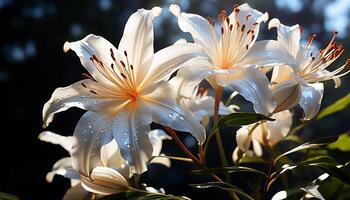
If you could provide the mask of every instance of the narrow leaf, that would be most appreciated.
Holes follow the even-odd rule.
[[[292,153],[294,153],[303,150],[312,148],[316,148],[327,145],[336,141],[337,141],[338,137],[339,136],[334,137],[328,137],[319,139],[309,142],[305,143],[290,150],[280,155],[274,159],[274,166],[278,160],[283,157]]]
[[[255,169],[247,167],[241,166],[235,166],[231,167],[215,168],[204,169],[200,170],[194,170],[191,172],[197,175],[215,174],[224,174],[236,172],[250,172],[260,174],[266,177],[267,176],[265,173]]]
[[[329,106],[325,108],[318,114],[317,119],[318,120],[323,118],[327,116],[340,111],[346,108],[350,103],[350,93],[348,94],[342,98],[337,100],[336,102]]]
[[[345,134],[340,135],[338,140],[336,142],[332,143],[329,146],[328,144],[328,148],[333,149],[338,149],[342,151],[350,151],[350,137],[349,133],[345,133]]]
[[[196,184],[190,184],[190,186],[197,188],[203,189],[210,188],[219,188],[225,190],[234,192],[240,195],[245,198],[249,199],[250,200],[254,200],[254,199],[239,188],[230,184],[221,182],[206,182],[208,183]]]

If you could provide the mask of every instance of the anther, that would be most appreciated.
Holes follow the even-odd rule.
[[[133,65],[130,65],[131,70],[133,70]]]
[[[244,23],[241,28],[241,31],[244,32],[246,25]]]
[[[82,81],[81,84],[84,88],[88,88],[87,87]]]
[[[125,75],[122,73],[120,73],[123,78],[126,79],[127,79]]]
[[[98,94],[94,91],[92,90],[91,90],[90,91],[90,92],[96,95]]]
[[[224,29],[225,28],[221,27],[221,34],[224,34]]]
[[[125,68],[126,66],[124,62],[122,61],[120,61],[121,65]]]
[[[230,25],[230,20],[227,16],[226,19],[227,25]]]
[[[115,62],[116,60],[114,56],[114,53],[112,48],[110,48],[111,59],[112,58]]]
[[[124,51],[124,54],[127,58],[127,53],[128,52]]]

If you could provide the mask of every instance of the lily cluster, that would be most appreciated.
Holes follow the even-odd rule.
[[[173,138],[178,141],[175,131],[187,132],[197,139],[200,154],[199,158],[192,158],[199,166],[204,166],[203,145],[206,141],[206,130],[210,117],[214,117],[214,123],[218,122],[218,115],[227,115],[240,109],[235,105],[226,105],[220,101],[225,87],[252,103],[255,112],[269,116],[277,120],[270,122],[262,122],[242,127],[236,133],[237,147],[233,154],[234,161],[238,159],[238,151],[250,154],[262,155],[262,146],[271,148],[288,134],[292,123],[292,114],[290,110],[299,104],[304,111],[304,120],[310,120],[318,113],[323,95],[323,81],[333,79],[337,87],[341,85],[340,77],[347,74],[349,61],[333,71],[326,70],[344,51],[343,46],[335,42],[336,32],[329,43],[324,49],[318,50],[313,45],[314,35],[310,36],[305,44],[302,40],[302,30],[297,24],[291,27],[284,25],[277,19],[270,20],[267,27],[277,29],[278,36],[276,40],[267,40],[257,41],[260,25],[268,21],[268,13],[263,13],[252,8],[247,4],[234,7],[231,15],[222,10],[218,17],[218,22],[210,18],[206,19],[196,14],[182,12],[178,5],[170,5],[169,10],[178,20],[179,29],[192,35],[193,43],[182,40],[154,53],[153,19],[161,14],[163,8],[155,7],[150,10],[140,9],[129,17],[124,29],[124,33],[117,48],[103,37],[90,34],[81,40],[64,44],[64,51],[74,51],[87,71],[86,78],[67,87],[57,88],[43,108],[44,127],[48,126],[55,114],[76,106],[87,111],[78,122],[72,136],[65,137],[46,131],[40,134],[39,139],[60,145],[69,152],[70,156],[59,160],[47,176],[47,181],[52,181],[53,175],[58,174],[70,178],[73,186],[66,194],[67,200],[75,195],[86,197],[87,191],[94,194],[105,195],[126,191],[135,186],[131,181],[147,170],[149,163],[158,162],[170,166],[169,160],[160,158],[162,140]],[[208,96],[208,88],[202,88],[200,84],[206,80],[210,84],[215,92],[215,97]],[[162,125],[172,137],[160,129],[150,130],[151,123]],[[151,192],[162,192],[147,187]],[[272,69],[271,79],[267,74]],[[252,142],[253,151],[249,150]]]

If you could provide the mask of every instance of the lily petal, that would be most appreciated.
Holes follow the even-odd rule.
[[[67,87],[61,88],[57,88],[53,93],[50,99],[44,106],[43,111],[43,115],[44,127],[48,126],[48,125],[53,119],[55,113],[61,112],[66,110],[72,107],[76,107],[87,110],[94,111],[99,111],[104,109],[110,105],[110,110],[114,110],[115,113],[120,109],[120,105],[124,105],[122,100],[118,100],[114,94],[113,96],[114,91],[101,85],[94,81],[88,79],[84,79],[86,80],[79,81]]]
[[[106,195],[122,192],[128,190],[129,186],[127,180],[117,171],[111,168],[103,167],[95,167],[91,174],[91,179],[87,177],[83,176],[81,176],[81,183],[84,189],[88,190],[87,191],[99,194]]]
[[[282,44],[276,41],[272,40],[262,40],[264,41],[259,41],[254,44],[248,51],[238,64],[241,66],[248,65],[271,66],[283,64],[288,64],[293,67],[296,66],[295,58],[290,54]]]
[[[117,140],[113,140],[110,142],[102,146],[100,151],[101,157],[101,162],[102,166],[113,168],[120,168],[125,162],[121,156],[120,150],[116,141]]]
[[[66,157],[59,160],[54,164],[51,172],[47,173],[46,178],[47,182],[51,183],[52,182],[55,175],[60,175],[70,179],[79,179],[79,173],[73,169],[72,165],[72,161],[70,157]]]
[[[261,22],[265,22],[268,20],[269,16],[267,12],[263,13],[250,7],[249,4],[245,3],[237,7],[238,11],[239,9],[238,18],[238,23],[241,25],[245,24],[247,30],[253,29],[255,35],[257,36],[259,32],[259,25]],[[235,10],[233,10],[231,14],[230,13],[229,18],[232,24],[236,24],[237,22],[235,15]],[[254,39],[252,43],[253,45],[257,37],[254,37]],[[258,25],[253,25],[254,23],[258,23]],[[248,20],[247,21],[247,16],[250,16]]]
[[[285,111],[280,112],[273,115],[272,117],[277,120],[271,122],[267,122],[266,124],[266,127],[268,131],[267,138],[269,145],[271,146],[282,140],[285,136],[286,137],[290,130],[292,123],[292,115],[290,111],[289,110],[285,110]]]
[[[292,108],[298,104],[300,99],[301,93],[301,89],[299,84],[294,81],[286,81],[276,84],[274,84],[271,88],[274,98],[275,102],[276,100],[277,105],[274,111],[275,113]]]
[[[179,131],[190,132],[202,145],[205,140],[205,129],[189,110],[178,105],[175,100],[176,99],[176,95],[174,90],[168,82],[163,82],[159,88],[155,91],[146,97],[145,96],[145,100],[149,106],[151,113],[152,113],[153,121],[162,125],[167,126]]]
[[[224,87],[229,84],[232,88],[232,89],[236,91],[247,100],[253,103],[255,111],[263,114],[267,115],[271,114],[275,107],[276,106],[271,92],[269,89],[269,81],[264,73],[257,69],[253,67],[243,68],[238,72],[227,75],[217,75],[218,84]]]
[[[81,40],[73,42],[66,42],[64,45],[64,51],[66,52],[71,49],[75,52],[80,59],[81,63],[92,76],[95,80],[102,84],[113,85],[113,83],[107,73],[100,68],[95,66],[94,62],[90,59],[95,55],[103,64],[110,66],[110,64],[114,62],[111,56],[111,49],[114,53],[114,56],[119,58],[119,61],[121,57],[117,50],[109,41],[102,37],[91,34]]]
[[[236,134],[236,138],[237,146],[244,152],[248,151],[251,143],[251,136],[249,136],[249,129],[247,127],[243,127],[239,129]]]
[[[180,28],[183,32],[188,32],[192,35],[193,39],[197,44],[201,45],[208,54],[212,55],[215,53],[211,50],[214,49],[214,41],[216,42],[217,38],[212,36],[212,33],[210,29],[210,26],[207,20],[200,16],[200,15],[182,12],[181,11],[180,7],[177,5],[173,4],[169,6],[169,11],[173,14],[178,18],[178,24]]]
[[[282,65],[280,66],[275,66],[273,69],[271,80],[272,83],[279,83],[290,80],[293,80],[293,70],[290,66],[286,65]]]
[[[107,117],[95,112],[87,111],[82,117],[79,121],[75,129],[74,134],[75,141],[72,150],[71,155],[74,169],[78,171],[83,175],[88,177],[95,166],[100,165],[100,150],[101,146],[108,143],[113,139],[112,133],[112,120]]]
[[[135,173],[140,174],[147,170],[147,163],[150,159],[153,151],[151,143],[148,135],[150,130],[150,125],[152,121],[152,116],[149,108],[141,101],[137,100],[135,103],[136,107],[132,104],[124,109],[114,118],[113,127],[113,135],[117,142],[121,152],[123,159],[127,161],[127,162],[130,167],[131,173]]]
[[[290,53],[294,58],[296,58],[299,50],[300,45],[301,33],[301,28],[297,25],[292,26],[288,26],[281,24],[279,20],[276,17],[269,22],[268,27],[269,29],[273,28],[277,28],[278,34],[277,41],[284,45],[285,47]]]
[[[304,119],[302,120],[309,120],[316,116],[319,111],[323,95],[324,89],[323,83],[315,83],[309,85],[311,86],[307,86],[301,85],[301,89],[302,93],[299,103],[299,104],[302,108],[304,111]]]
[[[164,80],[168,80],[173,72],[174,72],[180,68],[182,64],[201,53],[201,47],[198,45],[190,43],[177,43],[161,50],[155,53],[152,65],[143,83],[146,85]]]
[[[170,140],[172,139],[166,132],[161,129],[156,129],[149,132],[149,138],[153,147],[153,151],[152,156],[158,156],[160,154],[162,147],[162,141],[166,139]]]
[[[62,136],[57,134],[50,131],[43,131],[43,132],[39,134],[38,138],[43,141],[48,142],[53,144],[57,144],[63,147],[66,151],[70,152],[73,145],[73,142],[74,140],[72,136]]]
[[[125,26],[123,35],[120,41],[118,48],[119,51],[126,51],[130,63],[134,66],[138,74],[142,74],[148,71],[146,63],[151,64],[149,63],[152,59],[152,56],[154,52],[153,43],[154,39],[153,26],[153,19],[161,14],[163,8],[155,7],[150,10],[140,9],[136,12],[130,16]],[[139,67],[144,66],[141,68]]]

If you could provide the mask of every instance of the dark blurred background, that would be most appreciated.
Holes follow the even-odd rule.
[[[103,36],[117,46],[125,24],[129,16],[139,8],[151,9],[154,5],[164,7],[163,14],[155,20],[155,49],[158,50],[171,44],[179,38],[184,37],[191,40],[188,34],[184,34],[179,30],[176,20],[167,10],[168,5],[174,2],[180,4],[183,10],[215,18],[221,9],[231,12],[235,3],[248,3],[257,10],[269,12],[270,18],[278,17],[286,25],[300,24],[304,30],[304,40],[312,33],[317,33],[316,45],[323,46],[331,39],[333,29],[339,32],[339,41],[345,45],[345,54],[332,66],[336,67],[344,63],[350,52],[349,18],[350,0],[249,0],[245,1],[185,0],[174,1],[118,0],[68,0],[64,1],[44,0],[0,0],[0,81],[1,131],[0,191],[16,195],[23,199],[61,199],[64,193],[70,186],[68,180],[57,175],[52,183],[47,183],[45,179],[46,174],[57,160],[68,155],[61,147],[39,141],[37,137],[42,130],[42,122],[41,113],[43,105],[50,97],[55,88],[68,85],[81,79],[84,70],[75,54],[71,52],[64,54],[62,49],[65,41],[73,41],[78,40],[91,33]],[[178,162],[171,162],[174,166],[170,169],[154,164],[148,172],[141,179],[148,184],[157,187],[163,187],[169,193],[179,195],[185,195],[194,199],[213,194],[226,197],[224,192],[212,189],[205,192],[190,188],[187,184],[210,180],[205,177],[198,178],[188,173],[192,166]],[[302,132],[306,138],[313,138],[333,134],[339,134],[349,130],[349,110],[339,113],[320,122],[314,123]],[[83,111],[76,109],[71,109],[63,113],[58,114],[48,129],[64,135],[71,135]],[[350,89],[349,83],[349,77],[344,77],[342,87],[334,90],[332,80],[326,83],[323,107],[341,97],[346,95]],[[229,132],[224,135],[224,143],[229,159],[235,144],[234,135]],[[173,141],[166,141],[164,145],[164,152],[169,155],[183,155],[178,150]],[[272,39],[276,37],[275,30],[267,31],[264,26],[260,39]],[[183,133],[182,138],[189,147],[193,147],[195,143],[194,139]],[[254,181],[254,176],[233,176],[234,183],[239,185],[241,180],[246,180],[250,178]],[[216,148],[212,147],[210,153],[210,161],[219,163]],[[254,187],[254,184],[241,187],[245,188]],[[243,110],[251,105],[242,105]],[[238,98],[238,103],[243,102]]]

